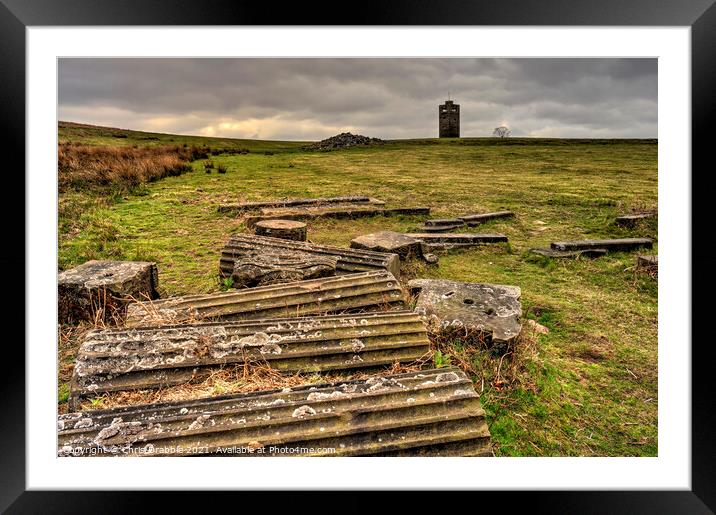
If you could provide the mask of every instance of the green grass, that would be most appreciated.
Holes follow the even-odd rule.
[[[429,205],[435,218],[500,209],[512,209],[515,219],[496,220],[472,231],[506,233],[511,243],[443,254],[438,267],[413,266],[420,276],[517,285],[522,289],[523,313],[551,330],[537,337],[537,358],[523,364],[531,385],[500,388],[485,384],[482,399],[498,455],[544,455],[656,456],[657,448],[657,282],[646,274],[636,273],[634,253],[617,253],[593,260],[548,260],[526,252],[554,240],[636,236],[657,237],[657,222],[651,219],[630,230],[614,226],[613,217],[630,211],[657,208],[657,145],[652,141],[519,140],[465,139],[461,140],[405,140],[374,147],[328,152],[307,152],[300,143],[227,140],[206,140],[212,148],[219,144],[250,149],[248,155],[213,155],[213,163],[227,167],[227,174],[205,174],[202,160],[193,163],[193,172],[151,183],[123,196],[108,197],[89,192],[66,192],[59,200],[72,208],[60,213],[59,268],[64,269],[94,258],[157,260],[163,295],[220,291],[224,286],[217,276],[220,249],[231,234],[245,230],[242,222],[216,213],[218,203],[292,197],[364,194],[386,200],[390,206]],[[423,221],[417,217],[375,218],[353,220],[321,220],[309,223],[309,240],[346,247],[354,236],[379,230],[414,231]],[[154,144],[161,140],[141,140],[145,133],[132,133],[126,138],[100,136],[88,128],[60,128],[60,138],[100,144]],[[161,134],[160,138],[202,145],[202,138]],[[435,357],[443,364],[445,355]]]

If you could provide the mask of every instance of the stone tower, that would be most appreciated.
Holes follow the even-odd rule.
[[[448,137],[455,138],[460,138],[460,106],[457,104],[453,104],[452,100],[447,100],[444,104],[439,106],[439,137],[442,138]]]

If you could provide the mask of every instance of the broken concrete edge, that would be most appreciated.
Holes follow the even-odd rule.
[[[299,448],[294,455],[489,455],[489,432],[479,398],[470,379],[458,368],[443,368],[330,383],[308,384],[297,387],[197,399],[64,414],[58,416],[58,456],[100,455],[117,456],[155,456],[185,454],[220,454],[251,455],[236,449],[262,449],[257,455],[282,455],[286,448]],[[310,448],[327,450],[312,454]]]
[[[227,365],[262,363],[282,372],[310,373],[389,366],[399,363],[413,363],[428,357],[430,345],[423,320],[415,312],[404,310],[383,313],[272,319],[253,322],[199,323],[162,327],[94,330],[87,333],[78,351],[70,392],[73,399],[116,391],[158,388],[202,380],[212,371]]]

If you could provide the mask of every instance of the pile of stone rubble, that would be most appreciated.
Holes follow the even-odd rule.
[[[327,151],[350,148],[351,147],[360,146],[381,145],[386,143],[385,141],[378,138],[373,138],[361,135],[355,135],[349,132],[345,132],[328,138],[310,145],[309,148],[314,150]]]

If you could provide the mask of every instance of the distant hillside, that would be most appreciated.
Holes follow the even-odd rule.
[[[69,142],[80,143],[88,145],[109,145],[113,146],[126,145],[185,145],[207,146],[214,150],[228,150],[245,149],[251,152],[281,152],[298,150],[309,142],[277,141],[241,139],[179,135],[139,131],[124,129],[91,125],[65,121],[59,121],[58,126],[58,140],[60,144]]]
[[[193,136],[146,132],[91,125],[65,121],[60,121],[58,125],[58,134],[59,142],[77,142],[90,145],[185,145],[207,146],[214,150],[246,149],[252,152],[289,152],[302,150],[312,142],[258,140]],[[537,145],[542,146],[583,145],[640,144],[657,144],[658,139],[640,139],[528,138],[464,137],[462,138],[428,138],[387,140],[389,149],[391,143],[402,146],[439,145],[453,145],[484,146],[503,145],[510,146]]]

